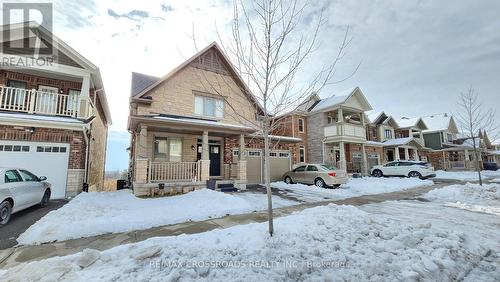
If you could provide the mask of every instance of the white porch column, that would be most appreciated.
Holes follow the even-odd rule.
[[[340,107],[337,111],[337,118],[338,122],[342,122],[344,121],[343,114],[343,109],[341,108]]]
[[[247,177],[247,163],[245,153],[245,139],[244,134],[241,134],[239,140],[239,149],[238,172],[238,178],[235,182],[236,189],[237,188],[241,190],[245,190],[246,189]]]
[[[407,147],[404,148],[405,156],[405,160],[409,160],[409,148]]]
[[[369,173],[368,168],[368,164],[366,151],[365,144],[362,144],[362,159],[363,161],[361,171],[363,175],[368,175]]]
[[[414,159],[415,161],[419,161],[418,150],[416,149],[414,149]]]
[[[79,97],[79,101],[77,117],[80,118],[85,119],[89,118],[92,114],[90,106],[90,75],[85,75],[83,78],[82,85]]]
[[[209,179],[210,175],[210,167],[209,150],[208,131],[204,131],[202,137],[202,151],[200,163],[200,179],[201,181],[205,181]]]
[[[399,161],[400,160],[399,147],[396,146],[394,150],[394,154],[395,156],[394,160],[397,161]]]
[[[343,142],[339,142],[339,154],[340,156],[339,165],[341,169],[347,169],[346,165],[345,148],[345,143]]]

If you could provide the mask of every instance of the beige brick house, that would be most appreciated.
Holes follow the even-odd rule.
[[[82,190],[85,183],[95,190],[103,186],[108,124],[112,123],[99,69],[93,64],[44,28],[30,23],[3,26],[2,29],[9,28],[14,35],[16,30],[27,26],[32,34],[36,34],[43,44],[53,47],[54,53],[52,63],[24,65],[18,64],[9,65],[2,63],[0,71],[0,166],[25,168],[40,176],[46,176],[52,185],[52,198],[61,198],[73,196]],[[10,44],[21,41],[26,37],[19,37],[2,43],[1,55],[4,58],[11,58],[15,62],[33,59],[28,55],[22,55],[7,48]]]
[[[257,101],[216,43],[212,43],[166,75],[160,78],[133,72],[132,80],[128,129],[132,135],[130,153],[130,168],[135,195],[145,194],[160,183],[170,186],[204,186],[207,179],[214,179],[218,184],[228,184],[243,189],[249,184],[262,182],[262,173],[263,142],[256,129],[257,119],[262,111]],[[271,153],[272,179],[277,180],[292,166],[294,150],[302,141],[300,137],[286,136],[273,136],[273,149]]]

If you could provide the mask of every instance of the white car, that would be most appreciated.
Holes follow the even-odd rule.
[[[424,178],[428,178],[435,177],[436,175],[433,167],[428,163],[420,161],[394,161],[388,163],[384,165],[380,165],[374,166],[371,170],[371,175],[376,177],[391,176],[416,177],[423,179]]]
[[[8,223],[12,214],[35,205],[46,206],[49,201],[51,193],[51,185],[47,182],[45,182],[46,178],[45,176],[38,177],[26,170],[22,169],[0,167],[0,226]]]

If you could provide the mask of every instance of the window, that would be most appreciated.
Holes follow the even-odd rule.
[[[66,109],[69,111],[76,111],[77,109],[78,98],[80,94],[80,91],[78,90],[74,90],[70,89],[69,91],[68,89],[68,96],[66,104]]]
[[[451,133],[447,133],[447,141],[450,143],[454,142],[453,141],[453,135]]]
[[[304,132],[304,119],[300,118],[298,120],[298,128],[299,132]]]
[[[4,182],[6,183],[17,182],[22,182],[22,179],[18,172],[15,170],[9,170],[5,172],[5,178]]]
[[[182,140],[179,138],[155,137],[154,144],[154,157],[157,159],[164,159],[170,162],[181,162],[182,158]]]
[[[27,83],[23,81],[13,80],[8,80],[7,85],[8,87],[17,88],[10,91],[12,91],[11,93],[7,92],[6,95],[13,95],[9,98],[11,99],[15,99],[16,100],[10,102],[10,103],[14,102],[15,104],[14,105],[20,106],[24,106],[26,97],[26,91],[23,90],[27,88]]]
[[[392,139],[392,130],[388,129],[385,129],[384,132],[384,137],[387,139]]]
[[[327,117],[327,122],[328,124],[332,124],[334,121],[332,117],[330,116]]]
[[[224,102],[222,99],[218,99],[209,97],[195,95],[195,114],[203,116],[207,116],[221,118],[224,116]]]
[[[317,167],[312,165],[308,165],[310,166],[307,166],[307,171],[318,171]]]
[[[248,156],[256,157],[260,157],[261,152],[259,151],[249,151],[248,154]]]
[[[289,153],[287,152],[280,152],[279,155],[280,158],[288,158],[289,157]]]
[[[306,166],[300,166],[296,168],[292,171],[297,172],[301,172],[305,171]]]
[[[302,145],[299,150],[299,162],[303,163],[304,161],[305,163],[305,149]]]
[[[19,171],[22,176],[23,177],[25,181],[38,181],[38,177],[31,173],[31,172],[25,170],[21,170]]]
[[[238,149],[234,149],[233,151],[233,155],[234,157],[238,157],[239,155],[239,150]]]
[[[277,152],[270,152],[270,157],[277,157],[278,153],[277,155]]]

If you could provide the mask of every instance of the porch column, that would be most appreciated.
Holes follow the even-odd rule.
[[[368,165],[365,144],[362,144],[362,161],[363,161],[361,169],[362,175],[369,175]]]
[[[338,122],[342,122],[344,121],[343,118],[343,112],[342,108],[339,108],[337,111],[337,118]]]
[[[395,154],[395,158],[394,159],[395,161],[399,161],[400,160],[399,147],[396,146],[394,150]]]
[[[465,168],[468,168],[466,169],[473,167],[470,164],[470,158],[468,150],[464,150],[464,162]]]
[[[200,181],[204,181],[208,180],[210,176],[210,171],[209,173],[210,167],[209,150],[208,131],[203,131],[202,140],[202,151],[200,163]]]
[[[405,156],[405,160],[409,160],[409,148],[407,147],[404,148]]]
[[[141,125],[137,137],[136,148],[135,171],[135,181],[138,183],[148,183],[148,169],[149,163],[147,147],[147,125]]]
[[[245,153],[245,138],[244,134],[240,134],[239,143],[239,152],[238,169],[237,167],[238,172],[238,176],[236,181],[235,182],[235,187],[241,190],[245,190],[246,189],[247,177],[247,163]]]
[[[419,158],[417,149],[414,149],[414,157],[415,161],[419,161]]]
[[[339,152],[340,156],[339,165],[341,169],[343,169],[347,170],[346,164],[345,149],[345,143],[343,142],[339,142]]]
[[[90,106],[90,98],[89,94],[90,90],[90,75],[87,75],[83,77],[82,85],[79,97],[79,103],[77,108],[78,110],[77,117],[80,118],[85,119],[89,118],[92,114],[92,112]]]

